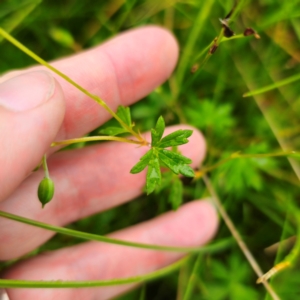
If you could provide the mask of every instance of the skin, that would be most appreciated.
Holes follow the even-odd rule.
[[[49,148],[51,142],[81,136],[91,131],[110,118],[107,112],[94,102],[62,79],[45,71],[42,67],[33,67],[26,70],[10,72],[0,78],[0,139],[2,143],[0,159],[0,210],[47,223],[61,226],[98,212],[106,210],[129,201],[141,194],[145,181],[145,172],[136,175],[128,174],[131,168],[148,149],[130,144],[111,142],[79,149],[55,153],[57,149]],[[174,69],[178,58],[178,45],[170,33],[159,27],[149,26],[129,31],[97,47],[74,56],[56,61],[53,65],[91,92],[100,96],[114,110],[121,104],[127,106],[141,99],[166,80]],[[128,277],[149,273],[176,261],[183,254],[139,249],[95,242],[86,242],[78,245],[42,254],[17,264],[0,276],[9,279],[48,280],[97,280]],[[112,233],[110,237],[138,242],[172,246],[198,246],[207,243],[214,235],[217,229],[217,214],[210,202],[201,200],[188,203],[175,212],[170,212],[140,224]],[[52,232],[0,218],[0,261],[17,258],[36,248],[53,236]],[[133,284],[115,287],[80,289],[7,289],[10,300],[45,299],[109,299],[134,287]],[[56,187],[54,199],[42,210],[36,194],[38,184],[44,175],[42,170],[32,172],[46,151],[49,155],[48,166]],[[189,143],[180,147],[183,154],[193,160],[193,168],[200,164],[205,154],[205,141],[200,132],[193,128],[194,132]],[[190,129],[185,124],[168,128],[166,134],[179,128]],[[50,99],[39,102],[46,94]],[[5,97],[11,101],[3,103]]]

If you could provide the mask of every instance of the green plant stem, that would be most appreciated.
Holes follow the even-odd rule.
[[[300,74],[296,74],[296,75],[291,76],[283,80],[279,81],[276,82],[267,86],[254,90],[248,92],[243,95],[243,97],[248,97],[264,93],[271,90],[276,89],[280,87],[294,82],[300,80]]]
[[[211,10],[214,1],[204,1],[202,6],[199,8],[199,12],[194,22],[194,25],[192,29],[188,38],[188,40],[184,49],[182,57],[179,63],[177,74],[177,86],[181,86],[183,81],[187,66],[189,65],[189,61],[192,54],[192,51],[197,40],[201,32],[204,28],[204,26],[203,26],[207,19]]]
[[[99,235],[92,234],[65,228],[52,225],[29,219],[8,213],[6,212],[0,211],[0,217],[2,217],[20,222],[26,224],[63,234],[70,236],[87,240],[91,240],[108,243],[138,248],[153,250],[188,253],[193,252],[201,252],[220,251],[230,246],[231,244],[231,240],[224,240],[218,243],[200,247],[177,247],[165,246],[153,245],[141,243],[130,242],[111,238]]]
[[[247,3],[250,0],[239,0],[237,4],[230,17],[229,23],[232,23],[234,20],[238,15],[243,8]]]
[[[47,157],[45,154],[42,159],[42,164],[45,174],[45,178],[50,178],[47,164]]]
[[[246,158],[260,158],[281,157],[299,157],[300,159],[300,152],[292,151],[284,151],[275,153],[255,154],[246,154],[234,153],[229,157],[222,160],[211,166],[205,167],[204,167],[195,173],[195,179],[201,178],[204,174],[213,170],[230,161],[235,159]]]
[[[295,217],[296,215],[297,229],[297,237],[296,242],[293,248],[289,254],[280,262],[278,263],[267,272],[260,277],[258,278],[257,283],[263,283],[267,281],[268,279],[273,277],[273,275],[289,267],[294,265],[299,255],[300,251],[300,215],[298,207],[294,207],[294,210],[296,210]]]
[[[79,90],[95,101],[100,105],[116,119],[120,124],[123,128],[124,128],[139,140],[143,143],[143,138],[137,133],[129,126],[121,120],[113,110],[99,97],[90,93],[90,92],[85,89],[78,84],[69,77],[64,74],[41,58],[14,38],[2,28],[0,26],[0,35],[6,39],[19,49],[39,63],[43,65],[71,84]]]
[[[252,268],[258,276],[259,277],[260,277],[264,274],[263,273],[260,267],[256,261],[252,254],[249,250],[247,246],[242,239],[239,233],[232,222],[222,204],[214,188],[209,179],[206,175],[204,175],[203,180],[208,190],[212,197],[213,202],[217,208],[223,219],[226,225],[243,253],[247,259]],[[269,284],[268,282],[264,281],[263,284],[274,300],[280,300],[279,296],[278,296]]]
[[[122,142],[140,145],[145,145],[145,143],[140,141],[137,141],[125,138],[118,137],[112,136],[94,136],[90,137],[85,137],[73,139],[65,140],[54,142],[51,145],[51,147],[53,147],[61,145],[68,145],[76,143],[85,142],[96,141],[100,141],[105,140]]]
[[[284,151],[288,151],[289,147],[289,146],[285,139],[282,138],[279,133],[279,129],[276,123],[271,116],[269,112],[266,108],[264,104],[264,102],[265,98],[261,95],[256,95],[255,94],[254,99],[257,105],[268,124],[270,128],[277,140],[280,146],[283,150]],[[250,90],[254,90],[255,88],[254,83],[253,85],[253,80],[250,78],[248,73],[243,70],[245,70],[243,65],[236,60],[234,62],[236,67],[244,81],[249,89]],[[300,167],[296,160],[290,157],[287,157],[288,160],[299,181],[300,181]]]
[[[205,48],[199,54],[194,61],[193,65],[197,64],[197,62],[206,52],[206,55],[202,62],[201,61],[200,66],[190,79],[185,85],[185,89],[189,87],[195,80],[200,72],[199,71],[203,69],[204,66],[208,61],[213,54],[214,53],[210,53],[209,49],[214,45],[218,47],[222,42],[229,41],[233,39],[245,38],[246,37],[242,34],[235,35],[229,38],[225,37],[224,36],[224,29],[222,28],[218,36]],[[245,5],[246,5],[247,0],[240,0],[238,3],[229,19],[229,23],[232,23],[237,16]],[[180,86],[184,73],[185,72],[180,72],[180,67],[178,73],[182,76],[179,76],[180,82],[178,79],[178,83]],[[192,42],[194,42],[194,37],[191,32],[191,46],[193,46]],[[190,56],[190,50],[186,55]],[[182,62],[186,62],[183,60],[182,58]]]
[[[183,299],[184,300],[189,300],[191,298],[191,294],[194,286],[194,283],[196,276],[197,271],[199,267],[202,255],[200,253],[197,257],[196,262],[194,264],[192,272],[188,281],[188,282],[185,293]]]
[[[177,270],[182,264],[186,263],[189,257],[186,257],[166,267],[159,270],[146,275],[108,280],[79,281],[64,281],[58,280],[48,281],[14,280],[10,280],[0,279],[0,288],[85,288],[106,286],[123,285],[123,284],[136,283],[152,280],[159,278]]]

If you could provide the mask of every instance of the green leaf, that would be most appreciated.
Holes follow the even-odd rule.
[[[146,191],[148,195],[152,192],[153,192],[156,186],[161,184],[161,174],[159,160],[157,156],[153,150],[151,160],[150,158],[147,174],[146,187]]]
[[[135,174],[136,174],[144,170],[147,165],[149,164],[151,159],[153,155],[153,149],[150,149],[146,154],[141,157],[139,162],[130,170],[130,173]]]
[[[188,139],[187,138],[191,136],[193,132],[192,130],[178,130],[166,136],[159,142],[157,146],[161,148],[163,148],[181,145],[188,143]]]
[[[171,203],[172,207],[173,210],[177,210],[182,203],[183,193],[183,188],[181,180],[177,177],[174,177],[174,180],[171,186],[170,192],[169,194],[168,201]]]
[[[111,136],[115,136],[120,134],[128,132],[126,129],[119,127],[107,127],[105,128],[100,130],[99,133]]]
[[[120,105],[120,107],[119,105],[116,113],[123,122],[130,127],[132,127],[132,125],[130,109],[129,107],[125,107]]]
[[[152,146],[156,146],[158,144],[162,137],[165,129],[165,124],[164,120],[162,116],[160,116],[156,124],[155,129],[151,129],[151,134],[152,140],[151,144]]]
[[[192,168],[185,164],[189,164],[193,161],[188,158],[178,153],[173,152],[165,149],[159,149],[158,153],[159,157],[159,158],[163,163],[166,166],[170,169],[176,174],[181,174],[188,177],[194,177],[194,172]]]
[[[152,149],[148,151],[132,169],[130,172],[134,174],[141,172],[148,164],[148,169],[146,179],[146,191],[148,195],[153,192],[157,185],[161,185],[162,177],[160,169],[161,165],[168,167],[171,171],[177,175],[180,174],[190,177],[194,177],[194,171],[188,166],[192,161],[188,158],[176,152],[174,152],[161,148],[171,146],[175,147],[178,145],[184,144],[188,142],[187,138],[191,136],[193,130],[178,130],[170,134],[162,139],[165,128],[165,123],[163,117],[160,115],[156,124],[155,128],[151,130],[152,142]]]
[[[195,175],[194,170],[189,166],[185,165],[181,165],[179,168],[179,173],[187,177],[194,177]]]
[[[200,101],[197,99],[192,99],[190,105],[183,108],[184,113],[187,117],[188,123],[200,129],[205,133],[205,132],[216,135],[223,140],[224,136],[226,140],[228,138],[227,136],[231,134],[231,130],[236,123],[236,119],[233,115],[233,111],[234,107],[232,103],[225,102],[220,103],[213,101],[210,99],[204,99]]]
[[[174,163],[179,164],[188,164],[192,163],[192,160],[186,157],[179,153],[173,152],[169,150],[165,149],[159,149],[159,153],[161,153],[165,156],[166,156],[174,161]]]

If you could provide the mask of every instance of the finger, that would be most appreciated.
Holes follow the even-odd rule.
[[[133,248],[92,242],[82,244],[45,254],[24,262],[10,270],[5,277],[12,279],[43,280],[68,280],[72,281],[103,280],[136,276],[146,274],[173,262],[183,254]],[[111,235],[115,238],[145,243],[178,246],[193,246],[202,245],[209,241],[216,232],[218,222],[215,209],[207,201],[195,201],[185,205],[175,212],[170,212],[155,219],[121,231]],[[110,299],[134,286],[130,285],[100,288],[55,290],[55,289],[40,290],[33,289],[7,290],[11,300],[24,299],[36,299],[37,296],[43,299],[60,299],[64,300],[73,299]]]
[[[65,109],[65,104],[63,94],[59,85],[53,78],[50,73],[43,71],[36,71],[17,76],[0,84],[0,138],[1,142],[0,169],[0,202],[12,192],[40,161],[43,154],[46,152],[61,126],[63,120]]]
[[[114,110],[120,105],[128,106],[150,93],[156,87],[165,81],[174,69],[178,55],[178,46],[174,38],[168,31],[156,26],[149,26],[128,31],[107,42],[102,45],[74,56],[54,62],[53,66],[68,76],[77,83],[93,94],[98,95]],[[91,131],[109,119],[110,115],[101,107],[91,99],[63,79],[54,74],[55,77],[62,86],[66,99],[66,113],[62,127],[56,139],[58,140],[81,136]],[[9,77],[14,76],[14,72],[6,75],[4,79]]]
[[[99,145],[70,151],[63,151],[52,156],[48,163],[51,177],[56,184],[56,191],[53,200],[42,209],[36,195],[37,186],[43,175],[37,171],[31,177],[24,181],[16,193],[0,204],[0,210],[55,225],[63,225],[121,204],[141,194],[145,181],[145,172],[134,175],[129,173],[131,168],[138,162],[140,158],[149,148],[123,143],[107,143]],[[0,217],[0,245],[0,260],[15,258],[32,250],[52,236],[53,232],[5,219]],[[193,160],[193,167],[197,167],[204,157],[205,149],[204,137],[195,129],[188,144],[178,147],[182,153]],[[178,125],[168,129],[167,133],[179,129]],[[17,246],[22,243],[22,247]]]

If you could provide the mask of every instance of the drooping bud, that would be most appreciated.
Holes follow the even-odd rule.
[[[42,208],[49,202],[50,202],[53,197],[54,193],[54,182],[49,178],[45,177],[40,183],[38,189],[38,197],[40,201],[42,204]]]

